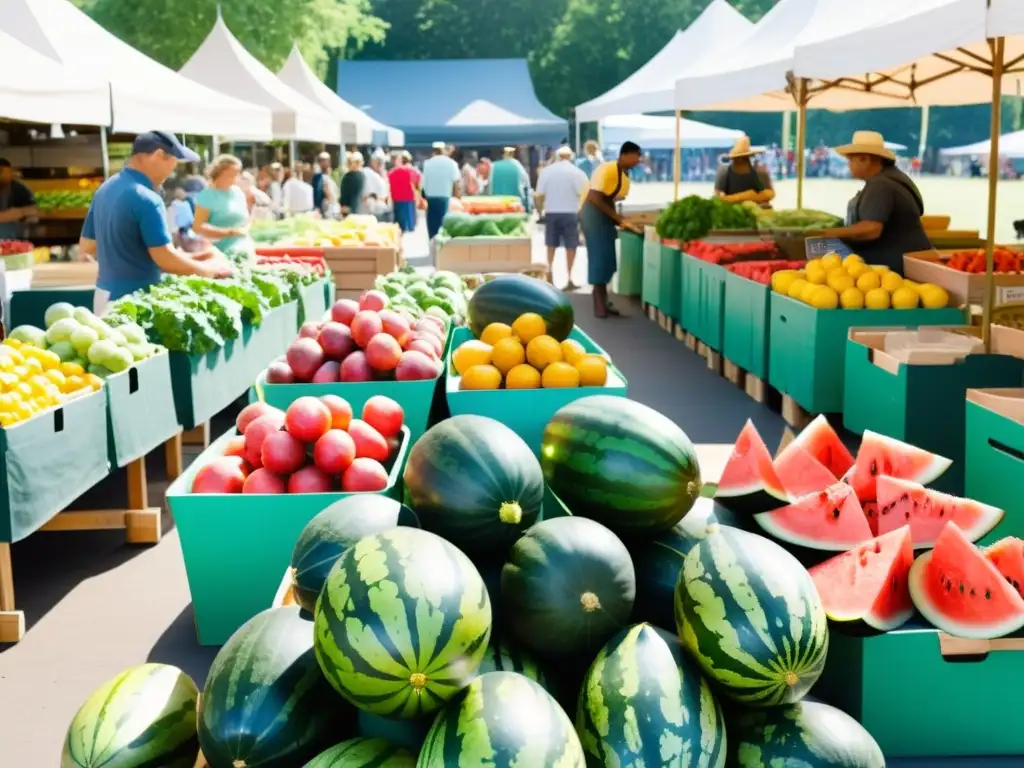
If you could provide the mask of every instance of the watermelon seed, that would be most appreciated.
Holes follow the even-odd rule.
[[[872,476],[878,476],[878,468],[876,460],[872,460],[869,471]]]
[[[426,686],[428,678],[424,673],[419,672],[415,672],[410,675],[409,682],[417,693],[421,691]]]
[[[947,592],[951,591],[952,587],[952,583],[950,580],[946,580],[944,585]]]
[[[591,592],[586,592],[581,595],[580,601],[581,605],[586,613],[591,613],[601,608],[600,600],[597,595]]]
[[[838,519],[840,516],[841,511],[838,507],[834,507],[836,508],[833,508],[832,515],[833,519]]]
[[[986,589],[985,594],[985,599],[991,599],[991,591],[990,589]]]
[[[503,502],[499,509],[499,518],[502,523],[511,524],[515,525],[520,523],[522,518],[522,510],[519,504],[515,502]]]
[[[970,597],[975,597],[976,595],[975,589],[973,588],[971,588],[969,594]]]
[[[959,590],[962,596],[963,592],[964,594],[965,589],[964,585],[961,581],[959,584]]]
[[[877,540],[874,545],[874,553],[876,554],[880,554],[881,552],[881,548],[880,544]]]

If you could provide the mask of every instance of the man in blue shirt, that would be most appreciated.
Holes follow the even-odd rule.
[[[174,171],[179,161],[199,162],[199,157],[169,133],[154,131],[139,135],[133,143],[132,154],[121,172],[107,180],[96,192],[87,215],[79,244],[80,251],[87,260],[98,260],[98,275],[93,310],[101,315],[108,302],[159,282],[163,273],[200,276],[210,278],[227,277],[232,274],[230,264],[211,247],[199,253],[188,254],[173,245],[163,201],[157,190]]]
[[[457,163],[447,154],[445,142],[435,142],[432,146],[432,156],[424,162],[422,174],[422,191],[427,203],[426,220],[429,239],[436,236],[448,211],[450,197],[460,195],[461,174]]]

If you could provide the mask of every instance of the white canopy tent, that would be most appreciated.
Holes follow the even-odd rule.
[[[674,89],[676,78],[694,63],[718,54],[723,49],[746,37],[755,26],[725,0],[713,0],[701,14],[687,29],[678,31],[669,43],[642,67],[625,80],[605,93],[576,107],[577,122],[588,122],[611,116],[639,112],[662,112],[674,109]]]
[[[277,139],[312,141],[338,145],[342,143],[341,123],[338,117],[286,85],[244,48],[227,27],[219,12],[212,30],[197,50],[181,69],[181,74],[225,94],[235,94],[269,109],[272,114],[272,136]]]
[[[1024,159],[1024,131],[1018,131],[1002,135],[999,139],[999,156],[1011,159]],[[981,156],[988,157],[991,152],[991,139],[956,147],[947,148],[940,150],[940,154],[945,157],[958,157]]]
[[[98,126],[108,126],[110,122],[110,92],[106,81],[91,80],[74,72],[0,31],[0,117],[15,120],[40,123],[63,123]]]
[[[0,29],[50,59],[109,84],[108,100],[113,132],[138,133],[158,129],[197,135],[217,135],[262,140],[270,138],[270,112],[264,108],[232,98],[205,87],[150,59],[105,30],[67,0],[3,0],[0,4]],[[32,67],[28,62],[16,65],[18,70]]]
[[[628,140],[636,142],[645,150],[652,149],[674,149],[676,145],[676,121],[674,117],[667,117],[636,114],[611,116],[605,118],[601,121],[604,142],[606,146],[620,145]],[[698,149],[731,147],[737,140],[745,135],[743,131],[724,128],[693,120],[683,119],[680,122],[679,140],[684,147]]]

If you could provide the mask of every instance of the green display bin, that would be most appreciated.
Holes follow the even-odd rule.
[[[20,325],[31,325],[45,329],[44,318],[46,310],[53,304],[59,302],[66,302],[76,306],[82,306],[92,310],[95,288],[90,286],[73,287],[36,288],[29,290],[12,292],[10,303],[10,318],[5,324],[9,330]]]
[[[111,465],[120,468],[147,454],[182,430],[175,409],[171,372],[170,354],[165,352],[137,363],[126,371],[106,378],[106,388],[110,457]]]
[[[110,470],[108,444],[106,394],[101,390],[75,397],[61,406],[14,425],[0,428],[0,542],[14,543],[21,540],[37,530],[85,492],[108,475]]]
[[[643,237],[627,230],[619,232],[619,260],[617,274],[617,294],[626,297],[640,296],[642,292],[643,272]]]
[[[832,629],[825,671],[813,691],[813,696],[845,710],[874,736],[887,758],[909,758],[1014,755],[1024,754],[1024,732],[1019,725],[1019,712],[1010,702],[1016,698],[1014,681],[1024,679],[1024,653],[997,649],[982,655],[957,655],[978,646],[978,641],[953,640],[930,628],[906,628],[871,637],[855,637]]]
[[[680,267],[677,277],[679,282],[680,304],[680,325],[684,331],[696,335],[700,324],[700,310],[701,266],[705,263],[684,252],[681,252]]]
[[[680,314],[681,295],[679,280],[679,274],[682,268],[680,251],[677,245],[670,245],[662,244],[660,256],[661,274],[659,280],[659,309],[674,322],[678,322]]]
[[[221,645],[248,619],[271,605],[300,533],[314,516],[331,504],[352,494],[340,493],[276,495],[249,494],[243,497],[226,494],[190,494],[193,480],[199,468],[212,459],[223,454],[227,442],[238,433],[233,428],[212,443],[168,489],[166,495],[178,533],[193,606],[198,641],[202,645]],[[401,478],[410,445],[408,430],[403,428],[403,438],[389,468],[389,486],[382,494],[401,500]]]
[[[907,364],[884,352],[886,332],[912,330],[905,328],[888,328],[869,331],[854,329],[848,333],[843,408],[845,428],[857,433],[869,430],[895,438],[946,457],[953,461],[952,466],[932,484],[934,488],[960,495],[964,490],[965,410],[958,405],[965,400],[967,389],[990,387],[1014,387],[1024,385],[1024,360],[1007,354],[972,354],[948,364]],[[942,329],[977,336],[977,329],[965,327]]]
[[[721,265],[706,262],[701,264],[698,274],[700,278],[698,312],[698,332],[694,332],[697,337],[714,351],[721,352],[723,345],[725,281],[728,273]]]
[[[459,389],[461,379],[450,362],[446,380],[447,399],[451,415],[473,414],[490,417],[510,427],[539,455],[544,429],[555,413],[564,406],[581,398],[599,394],[626,397],[627,393],[627,382],[623,374],[610,362],[608,368],[608,379],[604,387],[581,387],[570,389],[558,389],[463,391]],[[569,337],[581,343],[588,353],[597,353],[608,357],[601,348],[576,326]],[[458,328],[455,332],[451,345],[453,349],[473,337],[467,328]]]
[[[643,261],[643,268],[641,298],[644,305],[648,305],[658,308],[661,300],[662,252],[660,240],[655,237],[647,236],[643,241],[642,249]]]
[[[722,355],[733,364],[764,381],[768,380],[769,344],[769,306],[771,290],[769,286],[750,280],[725,270],[723,309]]]
[[[1006,536],[1024,537],[1024,495],[1020,492],[1024,484],[1024,389],[1018,388],[969,389],[966,396],[965,435],[965,496],[1004,510],[1005,515],[999,526],[982,541],[987,544]],[[949,408],[943,411],[944,416],[949,414]]]
[[[843,406],[844,366],[846,355],[846,342],[850,328],[937,325],[960,325],[963,321],[963,311],[956,309],[873,310],[868,309],[854,310],[849,309],[819,310],[775,292],[770,294],[769,355],[768,382],[781,393],[787,395],[810,413],[839,413]]]
[[[302,287],[299,292],[298,323],[299,327],[304,321],[320,321],[324,316],[327,310],[332,305],[328,303],[328,294],[325,280],[318,281]]]

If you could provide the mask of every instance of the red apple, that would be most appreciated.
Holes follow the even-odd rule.
[[[263,467],[274,474],[288,475],[300,469],[306,462],[305,444],[287,431],[279,431],[268,435],[261,445],[261,458]]]
[[[244,435],[246,429],[250,423],[261,416],[273,413],[283,414],[279,409],[263,402],[254,402],[246,406],[241,410],[236,419],[236,428],[241,435]]]
[[[310,381],[316,372],[325,361],[325,356],[323,351],[316,339],[305,337],[294,340],[288,348],[286,354],[287,362],[297,380],[304,382]]]
[[[440,373],[440,364],[436,358],[415,350],[410,350],[403,353],[395,371],[395,377],[397,381],[434,380]]]
[[[301,338],[309,338],[316,339],[321,329],[321,323],[312,321],[308,321],[303,323],[299,330],[298,336]]]
[[[257,468],[247,477],[242,489],[242,494],[284,494],[286,491],[286,484],[284,479],[264,468]]]
[[[392,336],[383,332],[375,335],[366,346],[365,351],[366,360],[375,371],[382,372],[391,371],[397,366],[402,355],[402,350],[398,341]]]
[[[285,413],[285,427],[290,434],[298,440],[304,443],[313,443],[332,427],[332,415],[328,407],[317,398],[310,396],[302,396],[290,404]]]
[[[378,313],[374,311],[365,310],[360,312],[352,319],[351,326],[351,331],[353,339],[359,347],[365,348],[372,338],[383,331],[383,324]]]
[[[385,438],[393,437],[399,434],[404,422],[404,411],[401,405],[391,398],[381,395],[375,395],[367,400],[362,410],[362,420],[375,429]]]
[[[383,462],[389,458],[390,452],[385,438],[373,427],[363,420],[353,419],[349,426],[349,432],[355,443],[357,457],[371,458]]]
[[[366,382],[373,380],[373,370],[370,366],[363,351],[356,351],[349,355],[342,363],[340,369],[340,382]]]
[[[277,412],[261,416],[251,422],[247,427],[245,433],[245,459],[255,468],[262,466],[262,445],[267,436],[282,429],[285,422],[284,414]]]
[[[329,394],[320,397],[321,402],[326,405],[332,416],[332,429],[347,430],[353,415],[352,408],[348,401],[338,395]]]
[[[330,312],[331,318],[334,322],[342,323],[348,325],[360,309],[359,303],[351,299],[339,299],[332,307]]]
[[[353,439],[348,432],[338,429],[331,429],[316,441],[313,450],[313,460],[317,467],[330,475],[339,475],[346,471],[356,457],[356,447]]]
[[[341,483],[343,492],[375,492],[384,490],[388,484],[388,475],[381,463],[369,458],[356,458],[343,474]]]
[[[334,487],[333,478],[312,464],[302,468],[290,476],[287,481],[287,493],[327,493],[332,491]]]
[[[332,321],[324,324],[320,331],[318,341],[326,356],[330,359],[339,361],[344,359],[356,347],[350,328],[344,324]]]
[[[275,361],[268,366],[266,376],[266,382],[273,384],[289,384],[294,383],[295,379],[293,371],[286,361]]]
[[[199,469],[194,478],[191,492],[197,494],[216,493],[241,493],[248,471],[245,461],[241,457],[235,456],[223,456],[214,459]]]
[[[362,294],[359,300],[359,306],[360,310],[371,310],[379,312],[387,307],[389,303],[389,299],[385,293],[375,290],[368,290]]]

